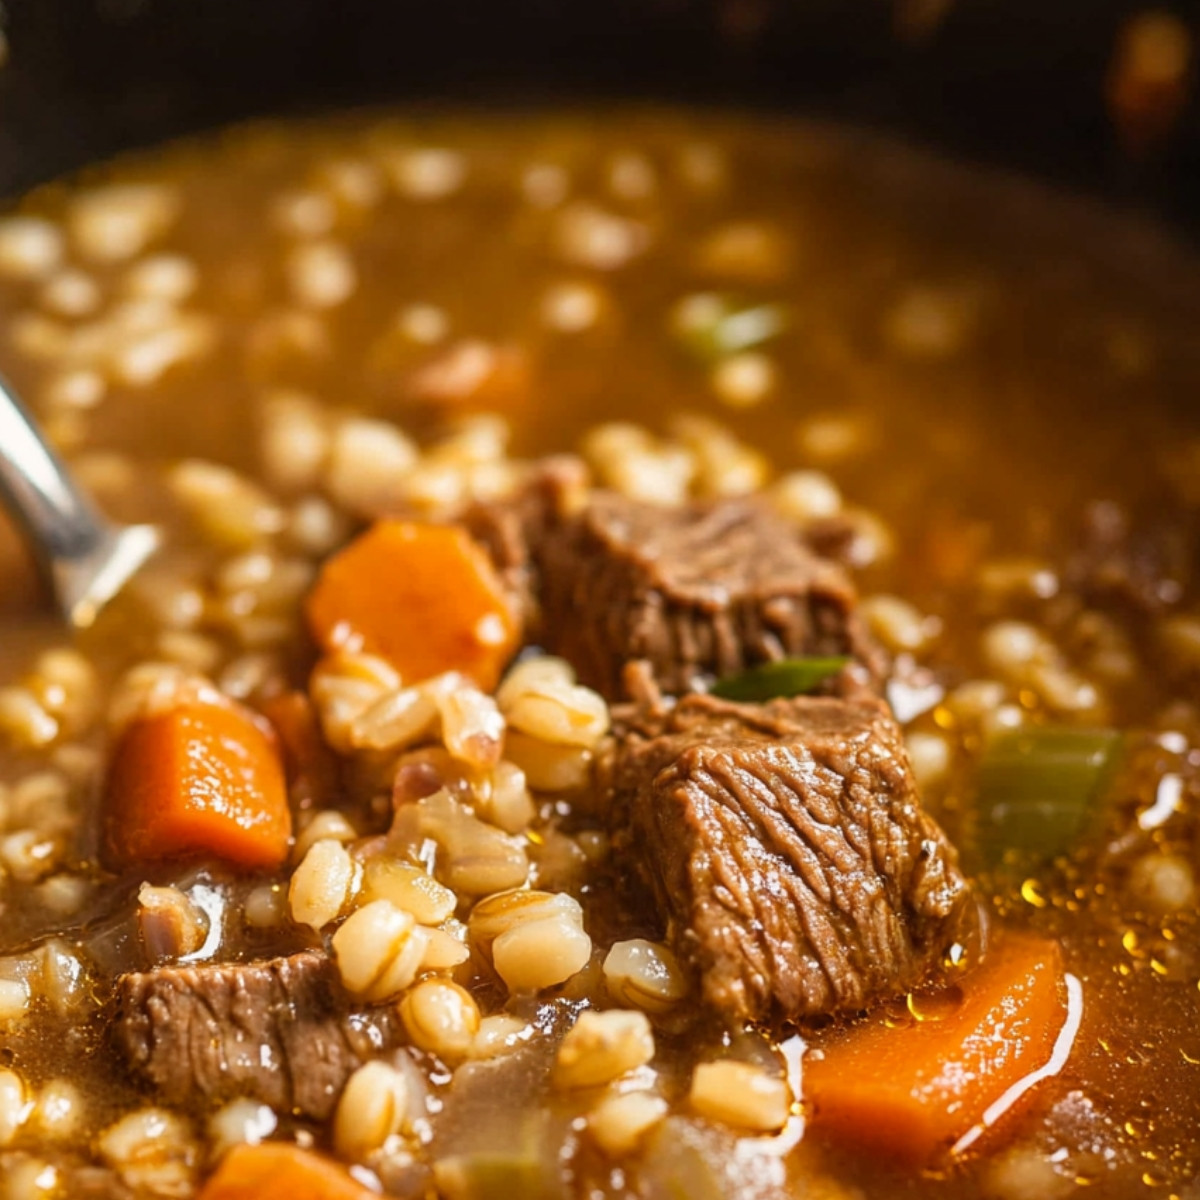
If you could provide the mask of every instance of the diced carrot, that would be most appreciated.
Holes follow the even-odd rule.
[[[322,737],[317,717],[308,694],[297,691],[285,691],[267,700],[262,706],[263,715],[272,723],[282,745],[287,776],[300,806],[327,803],[337,788],[338,778],[337,764],[333,754]]]
[[[287,856],[291,831],[291,818],[283,769],[273,740],[245,710],[233,705],[192,702],[132,722],[118,741],[108,774],[105,801],[106,854],[112,865],[123,866],[188,855],[211,855],[248,868],[272,868],[281,864]]]
[[[387,519],[376,524],[326,562],[308,599],[307,615],[314,638],[327,651],[356,647],[390,660],[406,682],[413,682],[451,670],[461,671],[489,690],[518,643],[519,629],[496,572],[484,551],[460,528]]]
[[[981,1123],[992,1104],[1049,1061],[1066,1016],[1063,968],[1058,944],[1044,939],[1014,936],[993,947],[978,968],[963,981],[961,1002],[951,1005],[946,996],[929,998],[927,1019],[896,1025],[877,1018],[835,1034],[804,1059],[804,1091],[812,1110],[812,1128],[914,1165],[928,1163]]]
[[[355,1180],[344,1167],[323,1156],[290,1144],[269,1143],[235,1146],[222,1159],[217,1169],[200,1191],[197,1200],[378,1200],[378,1195]]]

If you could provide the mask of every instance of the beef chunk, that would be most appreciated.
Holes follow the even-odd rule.
[[[525,628],[533,632],[538,628],[540,609],[538,571],[538,558],[551,528],[564,521],[585,503],[588,485],[587,469],[581,460],[568,454],[542,460],[512,496],[500,501],[483,502],[470,506],[462,517],[463,525],[488,553]]]
[[[610,794],[614,848],[650,886],[676,951],[698,971],[707,1003],[733,1019],[790,1021],[863,1008],[874,999],[901,994],[918,981],[955,936],[969,894],[953,849],[919,803],[898,728],[881,700],[805,697],[751,706],[691,695],[669,709],[619,713],[614,748],[601,774]]]
[[[388,1013],[353,1013],[331,962],[324,954],[306,952],[258,963],[163,967],[144,973],[126,975],[119,981],[114,1035],[116,1044],[135,1074],[154,1087],[162,1100],[175,1104],[234,1096],[250,1096],[280,1111],[294,1110],[318,1120],[328,1117],[349,1074],[376,1052],[399,1041],[399,1032]]]
[[[696,504],[669,510],[598,490],[566,512],[542,501],[533,537],[511,507],[493,518],[488,544],[505,550],[502,569],[516,570],[523,589],[537,594],[542,614],[534,635],[548,648],[571,661],[582,681],[611,697],[621,696],[623,668],[629,661],[647,660],[659,686],[670,694],[702,689],[712,680],[764,662],[802,655],[848,655],[858,660],[866,677],[877,682],[883,671],[882,654],[867,635],[857,613],[854,589],[841,567],[815,553],[792,527],[762,504],[747,499]],[[518,526],[526,531],[527,555],[514,561]]]

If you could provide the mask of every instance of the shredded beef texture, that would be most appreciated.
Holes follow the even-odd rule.
[[[901,994],[920,981],[957,934],[967,910],[968,889],[953,849],[919,802],[899,730],[884,703],[874,698],[805,697],[752,706],[692,695],[671,708],[619,710],[613,745],[601,766],[601,780],[608,793],[615,854],[636,872],[654,897],[673,947],[696,971],[706,1003],[730,1018],[779,1023],[862,1009],[877,999]]]
[[[852,584],[841,566],[815,552],[796,529],[760,501],[737,499],[666,508],[637,502],[602,489],[586,495],[551,477],[533,482],[514,500],[475,509],[466,519],[467,527],[489,548],[539,643],[570,661],[583,681],[610,698],[623,697],[622,676],[629,661],[645,660],[663,692],[678,694],[705,689],[712,681],[760,664],[796,656],[850,656],[858,666],[830,685],[834,692],[881,680],[886,665],[883,654],[865,631]]]
[[[293,1111],[318,1120],[328,1118],[349,1075],[366,1060],[400,1041],[398,1025],[385,1011],[356,1012],[341,987],[334,964],[323,953],[307,952],[256,963],[165,967],[123,977],[119,982],[113,1038],[134,1074],[153,1087],[162,1101],[180,1105],[246,1095],[283,1112]]]
[[[486,550],[498,572],[514,610],[527,630],[537,631],[541,609],[538,558],[550,529],[566,519],[584,503],[588,487],[587,467],[578,459],[568,454],[542,460],[512,496],[502,500],[474,503],[461,516],[463,526]]]

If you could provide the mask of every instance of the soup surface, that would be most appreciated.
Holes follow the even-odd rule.
[[[79,477],[115,518],[160,524],[165,547],[92,628],[71,636],[49,617],[15,532],[0,527],[0,1046],[0,1189],[5,1197],[549,1197],[1200,1196],[1200,1163],[1200,605],[1196,563],[1200,473],[1200,271],[1168,239],[1083,204],[844,131],[744,117],[631,110],[602,115],[378,116],[240,128],[44,187],[0,220],[0,333],[4,371]]]

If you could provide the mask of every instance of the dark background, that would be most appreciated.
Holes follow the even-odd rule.
[[[7,0],[1,9],[10,57],[0,73],[0,196],[108,153],[251,114],[315,109],[384,99],[508,102],[559,96],[644,96],[780,107],[848,119],[891,130],[968,158],[1010,166],[1163,213],[1200,233],[1200,114],[1194,92],[1171,141],[1136,167],[1119,152],[1104,105],[1104,79],[1119,24],[1148,5],[1110,0],[956,0],[931,36],[919,41],[899,36],[892,0]],[[1200,2],[1154,5],[1190,20],[1200,17]]]

